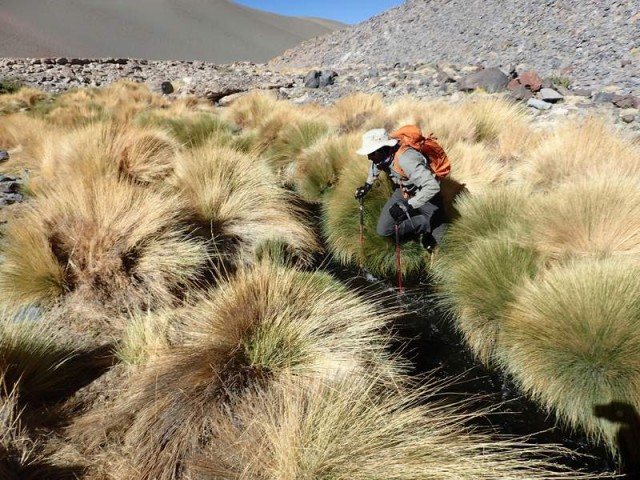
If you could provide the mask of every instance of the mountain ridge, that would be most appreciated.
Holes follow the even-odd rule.
[[[0,8],[0,57],[78,57],[91,58],[110,57],[143,58],[154,60],[199,60],[222,64],[237,61],[263,62],[306,39],[347,26],[331,20],[277,15],[237,4],[229,0],[138,0],[134,3],[118,0],[105,3],[98,0],[5,0]]]

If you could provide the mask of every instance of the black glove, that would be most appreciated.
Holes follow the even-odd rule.
[[[396,223],[399,223],[407,218],[411,213],[413,209],[410,205],[407,200],[401,200],[396,203],[389,208],[389,213],[392,217]]]
[[[354,196],[356,200],[360,200],[362,198],[372,189],[372,185],[367,183],[365,183],[365,184],[357,188],[355,192]]]

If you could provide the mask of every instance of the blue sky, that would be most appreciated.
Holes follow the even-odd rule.
[[[234,0],[239,4],[284,15],[321,17],[336,20],[349,24],[358,23],[389,9],[402,4],[404,0],[297,0]]]

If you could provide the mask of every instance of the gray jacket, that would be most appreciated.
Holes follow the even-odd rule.
[[[435,176],[427,166],[427,161],[421,153],[409,147],[403,154],[398,157],[398,162],[400,167],[405,173],[409,180],[402,180],[403,177],[394,169],[393,160],[389,166],[388,172],[393,182],[408,192],[410,196],[408,203],[414,208],[419,208],[425,204],[435,196],[440,190],[440,186]],[[372,185],[379,175],[381,170],[371,163],[368,176],[366,183]]]

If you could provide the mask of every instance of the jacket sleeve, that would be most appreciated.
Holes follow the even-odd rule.
[[[379,177],[380,171],[375,165],[373,162],[370,162],[369,172],[367,178],[366,183],[370,185],[373,185],[374,181]]]
[[[398,158],[399,165],[409,178],[409,183],[415,185],[417,188],[416,194],[407,201],[414,208],[418,208],[424,205],[440,191],[440,186],[434,175],[427,166],[426,160],[422,154],[410,148]]]

